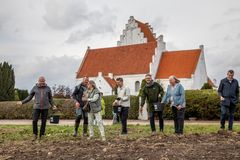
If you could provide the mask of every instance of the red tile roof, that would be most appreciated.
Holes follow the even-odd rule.
[[[155,36],[154,38],[153,34],[147,25],[139,21],[135,20],[137,23],[139,28],[140,27],[141,28],[141,32],[145,33],[144,34],[144,38],[145,36],[147,38],[147,42],[152,42],[156,41]]]
[[[139,44],[133,45],[121,46],[108,48],[92,49],[88,49],[83,60],[81,65],[77,73],[77,78],[82,78],[83,76],[96,77],[98,74],[98,72],[102,72],[104,76],[105,75],[109,73],[113,73],[113,75],[119,75],[140,74],[144,74],[149,73],[149,63],[150,63],[152,59],[152,55],[154,55],[156,46],[156,42],[150,42],[148,43]]]
[[[116,81],[115,80],[110,78],[111,77],[104,77],[104,78],[111,87],[114,88],[116,87]]]
[[[163,52],[158,69],[156,76],[156,79],[167,79],[169,76],[174,75],[179,78],[191,78],[191,75],[195,73],[196,67],[198,63],[200,54],[201,54],[201,50],[199,49],[194,49],[196,50],[191,50],[173,51],[169,51]]]

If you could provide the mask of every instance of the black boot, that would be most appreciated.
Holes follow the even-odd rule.
[[[78,132],[79,124],[75,124],[74,132],[73,137],[76,137]]]
[[[83,124],[83,136],[87,136],[88,126],[88,124]]]

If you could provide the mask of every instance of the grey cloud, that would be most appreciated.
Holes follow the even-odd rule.
[[[220,23],[216,23],[210,26],[210,30],[215,30],[220,28],[224,25],[226,24],[222,22]]]
[[[239,32],[236,36],[236,39],[240,39],[240,34]]]
[[[72,32],[69,37],[66,41],[68,43],[74,43],[91,38],[92,36],[102,34],[111,33],[115,33],[115,29],[116,17],[115,15],[110,12],[112,12],[109,8],[105,7],[102,11],[96,11],[89,14],[89,19],[87,27],[79,30],[75,31]]]
[[[19,59],[13,59],[9,62],[14,65],[16,83],[16,87],[18,88],[27,89],[31,89],[32,86],[36,83],[37,79],[40,75],[44,75],[46,78],[47,82],[49,86],[53,86],[55,84],[61,84],[72,87],[75,85],[75,74],[77,71],[82,59],[71,56],[65,56],[67,55],[59,57],[53,56],[47,58],[45,57],[32,57],[25,61],[19,61]],[[12,59],[9,56],[8,59]]]
[[[214,78],[219,80],[225,77],[226,75],[227,70],[231,69],[235,70],[236,74],[236,78],[239,79],[240,77],[240,61],[238,60],[239,58],[239,49],[238,49],[240,46],[239,45],[228,49],[209,49],[205,50],[205,52],[206,56],[205,56],[207,64],[207,69],[210,76],[211,74],[211,78]],[[217,47],[220,48],[220,47],[221,46]]]
[[[154,32],[159,34],[159,32],[162,32],[166,30],[167,26],[167,24],[165,24],[163,18],[161,17],[157,17],[154,19],[153,20],[151,23],[151,24],[153,28]]]
[[[224,14],[225,15],[230,16],[228,15],[239,14],[240,12],[240,8],[231,8],[227,10]]]
[[[97,34],[110,33],[114,32],[115,27],[116,17],[114,14],[114,11],[105,6],[99,9],[91,10],[85,2],[85,1],[74,0],[66,1],[51,0],[46,3],[46,13],[43,17],[47,25],[53,29],[60,30],[70,30],[70,34],[66,41],[68,43],[73,43],[89,39],[93,35]]]
[[[73,27],[76,25],[80,25],[87,21],[88,17],[90,13],[86,4],[85,1],[73,0],[64,1],[54,0],[50,0],[52,1],[47,1],[46,6],[46,13],[43,17],[47,25],[54,29],[59,29],[59,30],[72,28]]]

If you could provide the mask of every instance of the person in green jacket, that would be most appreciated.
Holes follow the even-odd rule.
[[[144,106],[146,99],[148,105],[147,109],[150,120],[150,124],[152,132],[152,136],[156,134],[155,121],[155,114],[157,114],[159,119],[159,124],[160,132],[163,132],[164,127],[163,112],[156,109],[155,109],[154,105],[159,105],[161,102],[161,98],[162,98],[164,93],[163,89],[159,83],[153,81],[151,74],[146,74],[145,77],[146,82],[147,82],[143,89],[142,95],[141,97],[140,112],[142,115],[143,107]]]

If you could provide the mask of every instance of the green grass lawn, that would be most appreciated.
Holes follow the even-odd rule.
[[[12,141],[21,141],[28,140],[32,138],[32,127],[29,125],[0,125],[0,143]],[[46,129],[46,137],[45,135],[46,140],[70,140],[74,139],[72,136],[73,130],[73,126],[48,125]],[[196,133],[201,134],[216,133],[219,129],[219,125],[215,124],[204,125],[188,124],[187,126],[186,124],[184,130],[185,134],[192,134]],[[148,125],[129,125],[128,128],[129,133],[128,138],[130,139],[134,139],[146,137],[150,136],[151,131],[150,130],[150,126]],[[109,126],[105,126],[106,133],[106,137],[109,139],[113,139],[116,137],[118,137],[121,129],[121,125],[117,124],[118,125]],[[173,134],[173,126],[171,125],[166,125],[164,130],[164,134],[169,135]],[[235,124],[234,127],[234,131],[236,132],[240,132],[240,124]],[[97,127],[95,127],[95,136],[99,138],[99,132]],[[79,134],[83,133],[82,132],[80,126],[79,133]],[[80,140],[81,136],[79,136],[78,140],[79,138]]]

